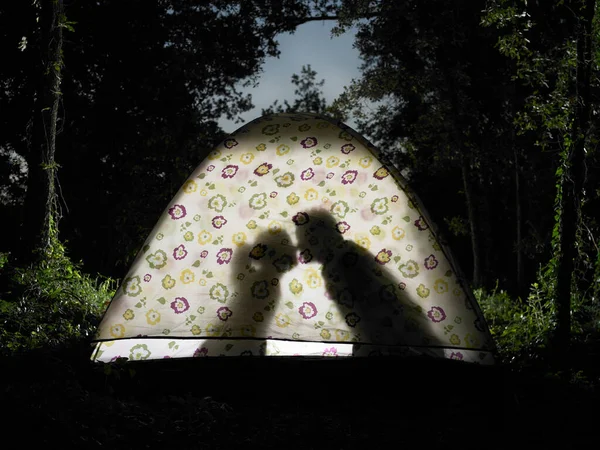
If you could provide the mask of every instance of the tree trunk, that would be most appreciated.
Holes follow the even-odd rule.
[[[576,108],[571,133],[572,146],[567,149],[567,153],[562,181],[562,185],[560,253],[557,264],[557,285],[556,290],[557,326],[555,338],[555,343],[561,365],[564,369],[568,369],[568,353],[570,345],[572,275],[574,268],[574,261],[577,255],[576,248],[576,240],[577,226],[580,215],[581,196],[585,173],[585,144],[590,122],[590,84],[592,53],[592,44],[591,35],[595,4],[595,0],[586,0],[582,5],[578,18],[576,90]]]
[[[512,146],[514,158],[515,172],[515,199],[516,215],[515,219],[516,231],[516,244],[515,248],[516,254],[516,263],[517,293],[518,297],[522,299],[526,293],[525,290],[525,277],[523,261],[522,240],[522,231],[523,225],[521,196],[520,163],[518,151],[515,140],[514,127],[511,133]]]
[[[20,258],[21,262],[26,263],[42,259],[50,248],[52,235],[56,232],[57,208],[55,181],[57,169],[55,160],[57,122],[60,94],[60,74],[62,63],[62,29],[60,22],[64,16],[62,0],[41,0],[39,4],[39,16],[40,34],[39,38],[40,64],[32,122],[32,130],[27,160],[29,169],[21,241]]]
[[[472,248],[473,262],[473,270],[472,283],[474,288],[478,288],[482,286],[481,262],[481,245],[479,235],[479,230],[476,207],[475,209],[472,181],[470,174],[469,161],[467,157],[463,155],[462,158],[462,175],[470,228],[470,232]]]

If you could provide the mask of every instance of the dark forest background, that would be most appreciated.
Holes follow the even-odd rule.
[[[600,179],[598,141],[600,35],[596,0],[490,0],[483,2],[460,0],[237,0],[95,0],[4,1],[0,6],[0,193],[0,279],[3,351],[9,353],[92,336],[95,322],[166,204],[189,174],[225,134],[218,124],[220,118],[235,119],[253,107],[252,98],[240,89],[258,83],[265,58],[279,55],[277,36],[311,20],[330,21],[336,34],[355,26],[355,44],[361,56],[361,75],[331,104],[325,100],[320,76],[307,65],[290,79],[290,98],[282,98],[264,112],[295,111],[315,112],[357,122],[358,131],[370,138],[407,178],[454,251],[486,315],[504,361],[535,359],[546,351],[558,356],[564,365],[572,345],[596,343],[600,324]]]

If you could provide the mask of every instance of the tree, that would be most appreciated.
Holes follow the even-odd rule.
[[[310,64],[302,67],[300,75],[294,73],[291,78],[291,83],[296,86],[294,93],[296,97],[291,105],[286,98],[281,106],[277,100],[268,108],[262,110],[262,114],[301,112],[310,113],[324,113],[327,109],[327,103],[322,90],[326,80],[316,81],[317,72],[312,70]]]

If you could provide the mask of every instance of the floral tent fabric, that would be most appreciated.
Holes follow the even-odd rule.
[[[105,362],[120,356],[134,360],[182,357],[229,356],[358,356],[418,354],[491,364],[493,344],[481,312],[445,248],[440,243],[423,209],[393,166],[385,164],[373,146],[346,125],[315,114],[278,114],[255,119],[226,138],[195,170],[164,211],[117,292],[99,327],[93,359]]]

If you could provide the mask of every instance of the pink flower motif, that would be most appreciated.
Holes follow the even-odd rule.
[[[145,274],[143,279],[145,283],[146,282],[150,282],[152,278],[153,277],[149,274]]]
[[[170,306],[176,314],[180,314],[188,310],[190,307],[189,303],[186,298],[182,297],[176,297],[173,302],[171,302]]]
[[[270,164],[265,162],[261,164],[254,170],[254,174],[258,176],[263,176],[269,173],[269,172],[272,168],[272,164]]]
[[[298,226],[304,225],[305,224],[309,222],[309,217],[307,213],[303,212],[298,213],[292,217],[292,221]]]
[[[315,137],[308,137],[301,141],[302,148],[309,148],[313,147],[317,145],[317,138]]]
[[[301,179],[305,181],[312,179],[314,176],[314,171],[311,169],[313,168],[308,168],[301,173]]]
[[[219,229],[227,223],[227,221],[222,215],[218,215],[220,216],[217,216],[212,219],[212,223],[213,227]]]
[[[375,260],[378,264],[383,265],[387,264],[391,259],[392,255],[391,251],[384,248],[376,255]]]
[[[397,202],[399,198],[398,195],[394,195],[393,197],[392,195],[391,201],[395,203],[396,202]]]
[[[420,216],[416,221],[415,219],[414,225],[421,231],[427,230],[428,229],[428,225],[427,224],[422,216]]]
[[[182,260],[186,257],[188,253],[183,244],[181,244],[173,250],[173,255],[174,259],[178,260]]]
[[[452,352],[449,358],[449,359],[456,360],[463,360],[463,354],[460,352]]]
[[[325,348],[322,354],[322,356],[337,357],[337,350],[335,347]]]
[[[298,258],[298,260],[301,264],[305,264],[310,262],[313,258],[313,256],[310,250],[311,249],[304,249],[300,254]]]
[[[238,170],[238,166],[236,165],[228,165],[223,169],[222,170],[222,178],[232,178],[236,174]]]
[[[215,166],[214,165],[210,165],[207,167],[207,171],[212,172],[215,168]]]
[[[352,144],[346,144],[341,147],[341,152],[345,154],[348,154],[353,151],[356,147]]]
[[[208,353],[208,349],[205,347],[201,347],[203,348],[196,349],[193,355],[193,357],[206,357]]]
[[[351,227],[346,221],[341,221],[336,224],[337,231],[342,234],[343,234],[348,231]]]
[[[221,248],[217,254],[217,263],[221,265],[224,264],[228,264],[231,260],[233,254],[233,250],[230,248]]]
[[[175,204],[168,211],[169,214],[173,220],[177,220],[182,218],[186,216],[186,209],[183,205]]]
[[[427,270],[431,270],[435,269],[438,265],[439,263],[435,256],[432,253],[429,257],[425,258],[424,265]]]
[[[355,170],[347,170],[342,176],[342,184],[352,184],[355,180],[358,174],[359,173]]]
[[[309,319],[317,315],[317,309],[313,302],[304,302],[299,308],[298,310],[301,316],[305,319]]]
[[[227,307],[221,307],[217,310],[217,314],[218,318],[222,321],[227,321],[233,314],[233,312]]]
[[[229,138],[224,141],[224,146],[228,149],[230,149],[238,145],[238,143],[235,139],[231,138]]]
[[[434,323],[438,323],[441,322],[446,319],[446,315],[444,311],[441,307],[435,306],[428,311],[427,315]]]
[[[274,191],[270,193],[270,198],[274,198],[277,197],[278,193],[275,191]]]
[[[200,255],[201,258],[206,258],[208,256],[208,252],[207,250],[203,250]]]
[[[401,282],[398,284],[398,288],[401,290],[405,290],[406,288],[406,284],[405,282]]]
[[[333,172],[329,172],[326,177],[328,179],[329,179],[333,178],[334,174]]]

